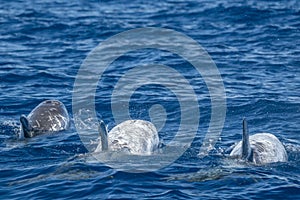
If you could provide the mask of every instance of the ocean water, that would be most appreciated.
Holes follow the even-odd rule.
[[[45,0],[9,1],[2,0],[0,6],[0,159],[0,195],[1,199],[153,199],[300,199],[300,133],[299,128],[300,104],[300,2],[296,0],[284,1],[245,1],[239,0],[229,1],[184,0],[82,1]],[[81,126],[91,127],[96,124],[92,121],[85,121],[81,124],[76,124],[76,115],[73,111],[74,90],[79,71],[92,50],[112,37],[123,32],[147,27],[162,28],[175,31],[193,39],[203,47],[215,64],[220,74],[225,91],[226,105],[226,114],[224,124],[215,144],[206,156],[199,156],[200,148],[208,132],[212,114],[213,96],[203,74],[199,74],[187,60],[173,52],[152,48],[141,49],[128,52],[113,61],[106,69],[94,95],[97,116],[106,122],[109,130],[118,122],[111,106],[111,97],[116,97],[116,109],[121,118],[128,112],[131,118],[152,120],[158,128],[162,147],[169,144],[175,137],[185,116],[180,115],[185,111],[177,94],[168,83],[178,86],[182,83],[190,85],[195,93],[197,106],[187,108],[188,120],[199,119],[198,127],[190,145],[176,144],[174,150],[184,148],[182,155],[164,167],[151,171],[138,171],[140,166],[133,165],[135,172],[122,171],[94,158],[79,132]],[[289,158],[288,162],[256,166],[229,158],[226,150],[233,144],[241,139],[243,117],[247,117],[250,133],[269,132],[277,136],[286,148]],[[27,114],[44,99],[58,99],[66,105],[72,119],[70,130],[58,133],[48,134],[25,140],[18,139],[20,114]],[[114,90],[124,75],[137,66],[150,69],[147,78],[143,77],[146,73],[137,71],[128,79],[115,96]],[[179,82],[165,70],[158,71],[151,68],[151,64],[168,66],[182,75],[188,82]],[[130,35],[123,41],[144,41],[146,36],[143,32],[138,35]],[[134,88],[130,83],[138,84],[131,96],[127,108],[125,99],[128,89]],[[184,100],[189,99],[190,92],[184,87],[178,87],[178,93],[182,95]],[[152,44],[157,45],[161,35],[154,35]],[[170,39],[174,44],[179,49],[185,45]],[[89,92],[89,79],[85,76],[86,87]],[[154,164],[164,161],[153,159]],[[97,140],[89,141],[92,147]],[[191,131],[188,123],[187,132]]]

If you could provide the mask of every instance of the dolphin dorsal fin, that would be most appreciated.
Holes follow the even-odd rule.
[[[251,149],[250,145],[248,129],[246,117],[245,119],[244,117],[243,122],[243,127],[242,144],[242,159],[247,159],[247,161],[250,157],[251,153]]]
[[[29,138],[30,136],[29,134],[31,130],[32,132],[32,128],[27,117],[25,115],[21,115],[20,117],[21,129],[21,136],[19,137],[24,138],[22,137]]]
[[[98,129],[101,141],[102,151],[104,151],[108,150],[108,133],[105,123],[101,120],[100,120],[98,125]]]

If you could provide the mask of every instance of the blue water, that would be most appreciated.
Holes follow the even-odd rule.
[[[123,1],[50,1],[46,0],[8,1],[1,0],[0,5],[0,146],[0,199],[36,199],[47,198],[80,199],[120,199],[167,199],[171,198],[184,199],[300,199],[300,133],[299,129],[300,107],[300,2],[296,0],[286,1],[248,1],[236,0],[228,2],[224,0],[210,1],[201,0],[197,1],[171,0],[149,1],[143,0]],[[227,113],[222,133],[215,146],[208,156],[201,158],[197,156],[209,123],[211,114],[211,100],[205,83],[199,75],[194,79],[190,64],[177,56],[160,50],[147,50],[126,55],[114,62],[107,72],[109,76],[103,91],[98,88],[96,95],[97,114],[103,118],[110,128],[116,125],[110,109],[109,98],[120,75],[134,65],[154,62],[174,67],[183,66],[180,71],[195,86],[201,114],[198,132],[191,146],[177,161],[162,169],[146,173],[130,173],[118,171],[99,162],[91,162],[91,156],[81,141],[73,121],[70,130],[61,133],[44,135],[25,140],[18,140],[20,115],[29,113],[37,104],[46,99],[57,99],[63,102],[72,116],[72,97],[73,85],[78,71],[85,58],[97,45],[110,37],[127,30],[144,27],[155,27],[173,29],[194,39],[207,51],[218,67],[223,80],[226,93]],[[226,149],[241,138],[241,119],[247,116],[250,132],[254,133],[266,131],[274,134],[283,142],[289,157],[288,162],[257,166],[250,165],[226,158]],[[145,85],[134,93],[130,106],[130,115],[134,118],[148,119],[151,105],[158,103],[165,107],[167,118],[166,123],[159,133],[161,140],[165,143],[172,140],[180,122],[179,104],[175,94],[167,88],[154,85]]]

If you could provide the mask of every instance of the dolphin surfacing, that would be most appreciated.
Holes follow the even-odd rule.
[[[55,132],[66,130],[69,126],[70,121],[68,113],[64,104],[57,100],[46,100],[41,103],[32,110],[27,117],[25,115],[21,115],[20,119],[21,127],[21,133],[20,137],[30,138],[44,133]]]
[[[230,156],[240,158],[248,161],[255,164],[260,165],[277,162],[286,162],[288,159],[287,153],[284,147],[277,137],[272,134],[268,133],[259,133],[249,136],[248,131],[246,119],[243,119],[243,138],[233,149],[230,154]]]
[[[159,138],[158,133],[155,126],[151,122],[143,120],[128,120],[121,123],[116,126],[109,132],[107,130],[105,125],[102,120],[99,124],[99,134],[101,140],[96,149],[95,152],[108,151],[124,151],[131,154],[138,155],[151,155],[152,152],[158,148],[159,142]]]

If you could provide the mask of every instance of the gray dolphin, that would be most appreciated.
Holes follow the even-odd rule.
[[[106,150],[115,151],[125,151],[131,154],[138,155],[151,155],[152,152],[158,148],[159,142],[159,138],[158,133],[155,126],[151,122],[143,120],[127,120],[115,126],[108,134],[107,129],[103,121],[100,121],[98,128],[99,128],[100,143],[98,145],[95,152],[108,151]]]
[[[277,162],[286,162],[288,159],[287,153],[284,147],[277,137],[272,134],[268,133],[259,133],[249,136],[248,131],[247,122],[245,118],[243,120],[243,137],[241,141],[234,147],[229,156],[237,157],[251,162],[255,164],[260,165]]]
[[[65,130],[69,127],[70,120],[68,113],[64,104],[57,100],[46,100],[41,103],[31,111],[27,117],[25,115],[21,115],[20,119],[21,127],[21,133],[20,137],[30,138],[43,133],[54,132]]]

